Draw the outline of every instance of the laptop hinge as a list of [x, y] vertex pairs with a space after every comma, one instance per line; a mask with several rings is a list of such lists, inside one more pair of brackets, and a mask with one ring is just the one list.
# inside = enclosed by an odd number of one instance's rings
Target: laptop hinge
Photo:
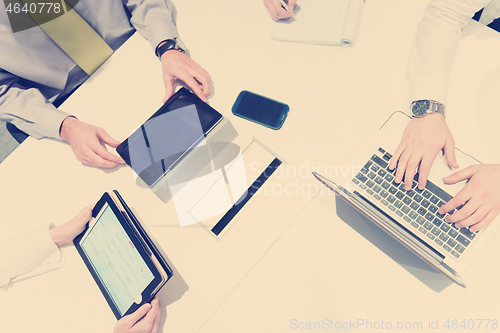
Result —
[[431, 263], [433, 265], [438, 266], [443, 262], [444, 257], [425, 243], [416, 239], [414, 235], [401, 226], [398, 222], [365, 199], [362, 195], [355, 191], [350, 197], [364, 213], [382, 228], [415, 253]]

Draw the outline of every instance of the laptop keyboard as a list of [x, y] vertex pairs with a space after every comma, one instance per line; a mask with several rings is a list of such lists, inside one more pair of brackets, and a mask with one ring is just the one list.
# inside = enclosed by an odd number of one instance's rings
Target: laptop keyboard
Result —
[[380, 148], [364, 166], [352, 181], [372, 197], [400, 217], [399, 222], [423, 239], [427, 238], [427, 243], [432, 244], [436, 248], [441, 248], [458, 259], [477, 235], [478, 231], [473, 233], [466, 228], [455, 228], [453, 224], [444, 221], [445, 215], [450, 215], [460, 208], [455, 209], [444, 215], [438, 214], [438, 209], [453, 197], [428, 180], [425, 190], [419, 190], [417, 186], [418, 173], [414, 178], [411, 190], [405, 191], [403, 182], [397, 184], [393, 181], [397, 169], [389, 170], [389, 161], [393, 155]]

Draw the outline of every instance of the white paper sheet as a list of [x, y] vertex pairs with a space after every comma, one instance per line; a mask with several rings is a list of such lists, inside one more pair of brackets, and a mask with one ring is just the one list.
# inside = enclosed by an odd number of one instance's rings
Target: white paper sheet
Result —
[[271, 33], [271, 38], [275, 40], [316, 44], [351, 46], [355, 44], [357, 37], [361, 21], [365, 0], [301, 0], [297, 2], [294, 10], [295, 18], [280, 20], [274, 23]]

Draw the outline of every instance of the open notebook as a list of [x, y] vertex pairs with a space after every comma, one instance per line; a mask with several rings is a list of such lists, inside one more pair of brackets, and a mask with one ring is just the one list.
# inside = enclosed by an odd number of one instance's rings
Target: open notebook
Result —
[[280, 41], [298, 42], [314, 44], [332, 45], [351, 46], [355, 44], [361, 21], [365, 0], [299, 0], [295, 6], [294, 11], [294, 17], [275, 22], [272, 28], [271, 35], [272, 39]]

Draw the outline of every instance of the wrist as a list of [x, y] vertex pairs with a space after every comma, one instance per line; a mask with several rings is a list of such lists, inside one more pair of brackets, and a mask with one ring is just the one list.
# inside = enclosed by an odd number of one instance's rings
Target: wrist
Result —
[[437, 101], [428, 99], [422, 100], [416, 100], [411, 103], [410, 108], [413, 118], [422, 118], [428, 115], [433, 114], [440, 114], [445, 118], [445, 105]]
[[176, 50], [182, 53], [186, 53], [186, 48], [183, 43], [179, 38], [175, 38], [173, 39], [168, 39], [161, 42], [160, 42], [156, 48], [155, 53], [158, 58], [161, 59], [162, 55], [167, 52], [171, 50]]
[[79, 120], [74, 117], [75, 116], [67, 116], [69, 117], [65, 118], [61, 124], [60, 129], [60, 138], [65, 141], [69, 142], [70, 133], [71, 133], [73, 125]]
[[52, 240], [56, 246], [60, 247], [68, 243], [66, 238], [63, 233], [60, 226], [58, 227], [56, 227], [49, 229], [49, 234]]
[[425, 118], [434, 119], [439, 119], [446, 120], [445, 115], [438, 113], [429, 113], [419, 117], [414, 117], [411, 119], [427, 119]]
[[430, 113], [421, 117], [414, 117], [412, 118], [412, 122], [424, 124], [427, 124], [427, 126], [431, 126], [431, 124], [437, 124], [446, 123], [446, 120], [444, 115], [437, 113]]
[[167, 54], [168, 55], [172, 55], [172, 53], [176, 52], [180, 53], [184, 53], [180, 51], [175, 49], [171, 49], [169, 50], [168, 50], [162, 53], [161, 56], [159, 56], [160, 61], [163, 61]]

